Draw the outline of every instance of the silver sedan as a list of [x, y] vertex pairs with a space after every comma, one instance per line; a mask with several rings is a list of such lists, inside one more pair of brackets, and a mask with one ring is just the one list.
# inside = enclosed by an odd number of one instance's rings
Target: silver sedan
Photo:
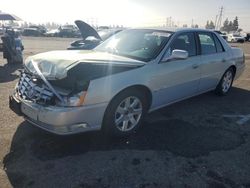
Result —
[[226, 95], [230, 90], [234, 79], [238, 78], [245, 68], [244, 55], [241, 49], [230, 47], [221, 36], [211, 31], [195, 29], [182, 29], [171, 31], [160, 29], [130, 29], [119, 33], [104, 42], [92, 51], [53, 51], [40, 54], [27, 58], [18, 83], [13, 93], [10, 97], [10, 108], [18, 114], [24, 116], [26, 120], [43, 129], [58, 134], [71, 134], [93, 130], [102, 130], [106, 133], [121, 136], [130, 134], [139, 128], [146, 113], [199, 94], [213, 90], [219, 95]]

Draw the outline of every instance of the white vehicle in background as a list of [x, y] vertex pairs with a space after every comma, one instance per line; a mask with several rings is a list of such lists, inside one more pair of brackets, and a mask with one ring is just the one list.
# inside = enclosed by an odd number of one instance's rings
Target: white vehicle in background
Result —
[[57, 34], [58, 36], [59, 31], [60, 33], [59, 29], [54, 29], [50, 30], [44, 34], [46, 37], [56, 37]]
[[242, 36], [238, 34], [228, 34], [228, 39], [227, 37], [228, 42], [237, 42], [244, 43], [245, 42], [245, 38]]
[[218, 33], [219, 35], [227, 41], [228, 41], [228, 37], [226, 33], [224, 32], [222, 32], [218, 30], [214, 30], [214, 32]]

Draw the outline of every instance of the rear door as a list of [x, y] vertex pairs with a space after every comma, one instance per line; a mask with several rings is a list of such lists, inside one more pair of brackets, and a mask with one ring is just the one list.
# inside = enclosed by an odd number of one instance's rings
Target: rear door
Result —
[[221, 43], [215, 34], [211, 32], [199, 32], [198, 31], [197, 36], [199, 43], [199, 52], [201, 56], [201, 65], [200, 63], [201, 77], [199, 87], [199, 92], [202, 92], [214, 89], [217, 85], [223, 74], [226, 69], [227, 63], [230, 59], [230, 55], [226, 52]]

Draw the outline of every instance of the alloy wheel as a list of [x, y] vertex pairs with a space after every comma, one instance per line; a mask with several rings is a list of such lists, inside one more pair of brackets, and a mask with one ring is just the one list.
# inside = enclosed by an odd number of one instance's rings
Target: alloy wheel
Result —
[[227, 93], [230, 88], [232, 84], [233, 79], [233, 75], [232, 71], [227, 71], [223, 78], [222, 85], [222, 91], [225, 93]]
[[115, 124], [117, 128], [121, 131], [126, 132], [132, 130], [139, 122], [141, 118], [143, 110], [142, 104], [139, 98], [138, 98], [134, 96], [130, 96], [130, 97], [125, 98], [118, 106], [115, 112]]

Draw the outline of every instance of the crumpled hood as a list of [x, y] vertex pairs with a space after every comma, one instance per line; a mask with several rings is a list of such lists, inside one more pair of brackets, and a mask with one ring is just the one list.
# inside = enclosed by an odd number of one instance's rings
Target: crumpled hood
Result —
[[108, 65], [113, 64], [118, 66], [129, 67], [137, 67], [145, 65], [144, 62], [128, 58], [107, 53], [103, 52], [89, 51], [85, 50], [81, 50], [71, 51], [66, 50], [64, 51], [54, 51], [42, 53], [32, 56], [27, 58], [25, 62], [25, 66], [28, 70], [34, 74], [38, 74], [37, 73], [32, 63], [37, 63], [40, 70], [43, 75], [48, 79], [52, 80], [65, 78], [67, 75], [68, 70], [69, 70], [75, 66], [80, 63], [106, 64]]

